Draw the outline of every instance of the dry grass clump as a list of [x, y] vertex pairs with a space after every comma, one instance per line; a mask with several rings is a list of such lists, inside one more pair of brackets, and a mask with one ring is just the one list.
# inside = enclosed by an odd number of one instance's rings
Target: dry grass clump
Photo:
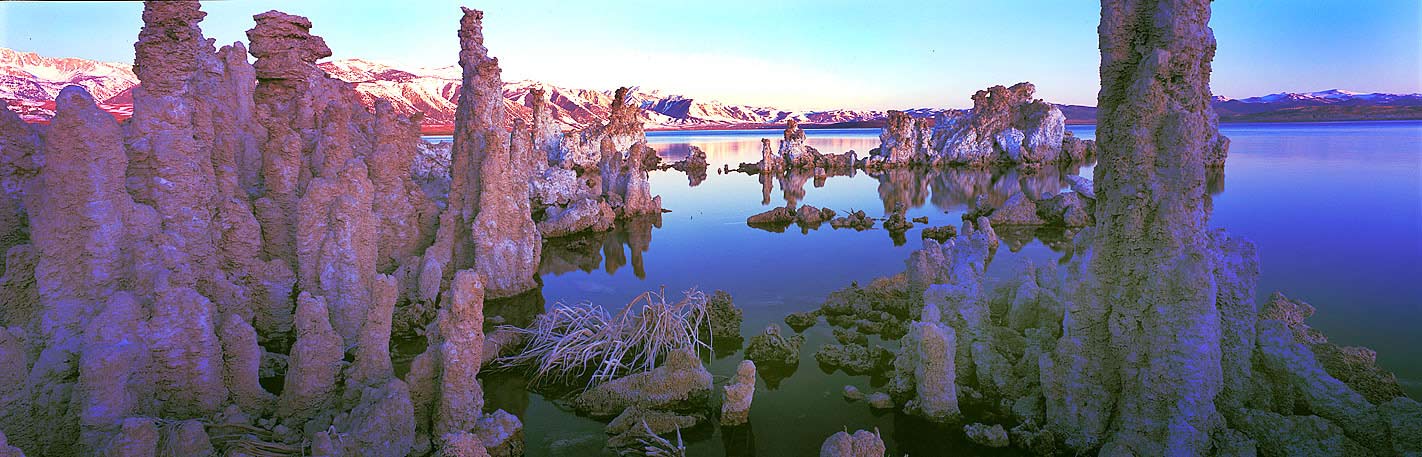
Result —
[[585, 380], [588, 387], [628, 375], [652, 370], [664, 354], [687, 347], [697, 351], [711, 347], [699, 337], [702, 327], [709, 326], [706, 294], [693, 289], [685, 292], [681, 301], [667, 303], [664, 289], [660, 292], [649, 291], [638, 296], [614, 314], [600, 306], [584, 303], [573, 305], [557, 304], [549, 311], [539, 316], [529, 328], [506, 326], [500, 328], [525, 335], [527, 343], [518, 354], [498, 358], [495, 363], [502, 368], [527, 367], [531, 372], [530, 382], [535, 384], [570, 385]]
[[654, 433], [649, 425], [644, 421], [642, 425], [641, 436], [636, 440], [638, 444], [617, 450], [619, 456], [629, 457], [634, 456], [657, 457], [686, 457], [686, 449], [680, 429], [676, 429], [676, 439], [675, 443]]

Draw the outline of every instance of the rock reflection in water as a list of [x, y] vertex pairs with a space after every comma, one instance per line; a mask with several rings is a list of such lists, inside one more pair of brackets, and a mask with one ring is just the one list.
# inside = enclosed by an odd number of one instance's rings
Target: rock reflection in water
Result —
[[772, 188], [771, 179], [778, 181], [783, 193], [783, 197], [788, 206], [798, 206], [800, 202], [807, 194], [805, 186], [813, 177], [813, 187], [822, 188], [826, 185], [828, 178], [840, 176], [855, 177], [856, 169], [830, 170], [818, 168], [811, 170], [798, 169], [769, 174], [763, 173], [759, 175], [759, 179], [762, 184], [762, 204], [769, 204]]
[[726, 457], [753, 457], [756, 455], [755, 448], [755, 436], [752, 422], [747, 422], [746, 424], [738, 426], [726, 426], [720, 428], [721, 438]]
[[646, 274], [643, 255], [649, 248], [654, 228], [660, 228], [662, 223], [661, 213], [647, 215], [619, 219], [612, 230], [602, 233], [586, 233], [549, 241], [545, 245], [539, 269], [540, 275], [558, 275], [575, 271], [591, 272], [601, 267], [610, 275], [630, 263], [637, 278], [645, 280]]

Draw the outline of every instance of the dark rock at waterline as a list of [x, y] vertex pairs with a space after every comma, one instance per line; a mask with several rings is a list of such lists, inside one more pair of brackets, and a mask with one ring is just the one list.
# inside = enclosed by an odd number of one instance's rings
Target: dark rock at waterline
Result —
[[631, 406], [616, 417], [605, 427], [605, 431], [610, 437], [607, 443], [608, 448], [615, 449], [637, 448], [642, 439], [649, 438], [648, 431], [653, 435], [662, 435], [693, 427], [705, 420], [704, 414], [689, 413], [683, 414], [672, 411], [645, 408], [640, 406]]
[[817, 311], [811, 311], [807, 312], [803, 312], [791, 313], [784, 318], [785, 323], [797, 333], [814, 326], [818, 322], [819, 314]]
[[763, 333], [753, 336], [746, 348], [745, 353], [746, 358], [754, 362], [758, 367], [789, 366], [794, 366], [798, 365], [800, 349], [805, 337], [797, 334], [788, 336], [783, 335], [779, 326], [773, 323], [767, 327]]
[[860, 231], [866, 230], [873, 227], [875, 223], [873, 219], [868, 217], [864, 211], [851, 211], [846, 216], [834, 218], [830, 221], [831, 226], [836, 229], [845, 228], [851, 228]]
[[703, 404], [709, 400], [712, 386], [712, 375], [703, 367], [699, 358], [691, 349], [681, 349], [670, 352], [662, 365], [651, 371], [622, 377], [593, 387], [575, 397], [571, 405], [580, 413], [595, 417], [610, 417], [617, 416], [630, 407], [636, 406], [653, 409], [680, 410]]
[[735, 306], [731, 295], [725, 291], [717, 290], [710, 298], [707, 305], [707, 313], [708, 325], [701, 328], [700, 332], [702, 339], [709, 339], [714, 347], [722, 347], [729, 343], [735, 343], [738, 347], [741, 340], [741, 327], [743, 320], [743, 311]]
[[747, 220], [747, 224], [751, 226], [786, 226], [796, 221], [797, 215], [795, 211], [787, 207], [777, 207], [770, 210], [751, 216]]
[[881, 373], [892, 367], [894, 357], [894, 353], [882, 347], [875, 346], [871, 348], [864, 345], [850, 343], [848, 344], [828, 344], [820, 347], [815, 354], [815, 360], [823, 366], [840, 369], [851, 375], [859, 375]]
[[866, 345], [868, 344], [868, 337], [864, 334], [858, 332], [853, 329], [845, 328], [834, 328], [832, 331], [834, 337], [839, 343], [847, 345], [851, 344]]
[[921, 231], [921, 238], [930, 239], [943, 243], [957, 235], [956, 227], [952, 226], [936, 226], [934, 227], [927, 227]]
[[888, 217], [888, 218], [884, 223], [884, 228], [892, 233], [895, 232], [900, 233], [904, 232], [913, 227], [913, 223], [907, 220], [903, 212], [901, 211], [896, 211]]
[[892, 340], [901, 337], [907, 330], [907, 321], [917, 318], [923, 307], [923, 294], [911, 291], [905, 274], [875, 279], [868, 287], [861, 287], [857, 284], [831, 293], [819, 311], [830, 325], [842, 328], [853, 328], [863, 334], [876, 334]]

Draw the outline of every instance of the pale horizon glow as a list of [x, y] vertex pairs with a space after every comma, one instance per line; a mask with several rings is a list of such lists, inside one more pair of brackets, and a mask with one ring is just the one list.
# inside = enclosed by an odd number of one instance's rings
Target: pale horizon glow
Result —
[[[1039, 97], [1058, 104], [1095, 105], [1099, 78], [1096, 28], [1100, 3], [1014, 0], [1002, 2], [915, 2], [785, 1], [662, 2], [635, 0], [608, 2], [501, 1], [463, 4], [485, 10], [486, 44], [502, 64], [504, 81], [530, 79], [570, 88], [606, 90], [625, 85], [727, 103], [801, 110], [967, 107], [974, 92], [992, 85], [1033, 81]], [[1335, 89], [1365, 92], [1422, 93], [1422, 3], [1411, 0], [1370, 1], [1308, 0], [1296, 2], [1215, 2], [1212, 23], [1219, 44], [1212, 81], [1213, 93], [1238, 99], [1281, 92], [1308, 92]], [[438, 67], [455, 64], [460, 3], [446, 0], [401, 3], [371, 2], [238, 0], [204, 3], [203, 33], [219, 46], [245, 40], [253, 14], [275, 9], [308, 17], [339, 59], [360, 58], [401, 68]], [[44, 55], [129, 63], [141, 22], [140, 3], [0, 2], [0, 46]]]

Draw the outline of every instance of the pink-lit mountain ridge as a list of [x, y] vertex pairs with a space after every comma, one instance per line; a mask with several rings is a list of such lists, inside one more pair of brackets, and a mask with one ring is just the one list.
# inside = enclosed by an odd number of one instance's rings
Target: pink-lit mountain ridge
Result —
[[[0, 48], [0, 98], [29, 122], [46, 122], [53, 113], [55, 96], [64, 86], [75, 84], [83, 86], [102, 102], [101, 106], [122, 120], [132, 114], [130, 90], [139, 82], [128, 64], [101, 62], [75, 58], [51, 58], [32, 53]], [[633, 87], [629, 98], [641, 108], [640, 115], [648, 129], [687, 129], [750, 128], [780, 125], [792, 119], [807, 127], [881, 127], [886, 111], [841, 109], [825, 111], [804, 111], [731, 104]], [[369, 107], [377, 99], [387, 99], [403, 114], [423, 114], [422, 126], [427, 133], [443, 133], [451, 131], [461, 77], [458, 66], [405, 69], [361, 59], [339, 59], [319, 64], [332, 77], [351, 83]], [[1422, 94], [1367, 94], [1336, 90], [1307, 93], [1282, 93], [1242, 99], [1215, 97], [1214, 104], [1224, 122], [1352, 120], [1365, 119], [1422, 119]], [[570, 130], [600, 122], [608, 116], [613, 91], [561, 87], [535, 81], [525, 80], [504, 83], [504, 99], [511, 113], [528, 121], [531, 116], [531, 91], [541, 88], [549, 99], [555, 120]], [[1095, 107], [1060, 104], [1070, 123], [1093, 123], [1095, 118]], [[914, 117], [930, 117], [941, 109], [921, 108], [904, 110]]]

